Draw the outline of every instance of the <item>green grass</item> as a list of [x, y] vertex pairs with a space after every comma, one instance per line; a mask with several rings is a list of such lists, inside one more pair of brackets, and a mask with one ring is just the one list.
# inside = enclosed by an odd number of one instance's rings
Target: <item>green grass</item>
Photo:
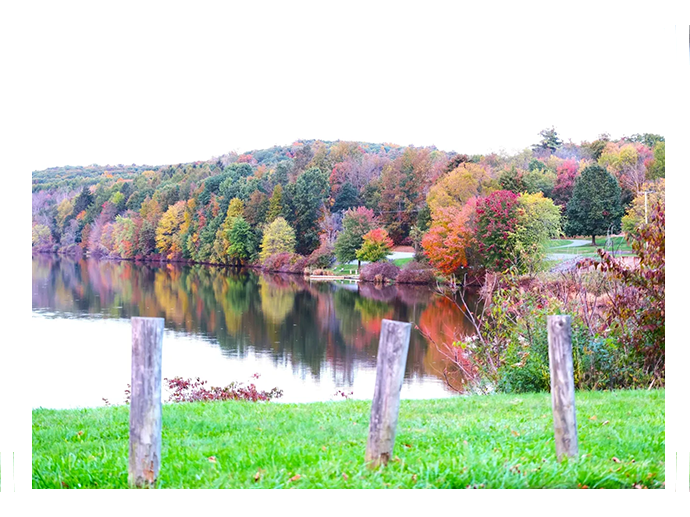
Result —
[[357, 264], [339, 264], [332, 268], [331, 268], [335, 275], [353, 275], [357, 274]]
[[[591, 245], [591, 237], [586, 244], [580, 246], [566, 247], [562, 247], [572, 243], [572, 240], [551, 240], [546, 249], [547, 253], [569, 254], [588, 257], [598, 257], [597, 248], [606, 248], [607, 237], [597, 237], [595, 240], [596, 246]], [[623, 254], [632, 254], [632, 249], [629, 243], [621, 236], [611, 238], [611, 244], [614, 251], [619, 252], [623, 252]]]
[[401, 267], [407, 263], [412, 261], [414, 257], [408, 257], [406, 258], [402, 258], [396, 259], [392, 261], [396, 266]]
[[[332, 268], [332, 271], [337, 275], [353, 275], [357, 274], [357, 264], [339, 264]], [[402, 258], [393, 260], [392, 263], [399, 267], [401, 267], [405, 264], [413, 260], [412, 256], [407, 258]]]
[[[162, 464], [159, 479], [159, 488], [506, 488], [631, 488], [637, 485], [658, 489], [664, 485], [664, 390], [576, 393], [579, 457], [559, 464], [555, 459], [550, 394], [472, 396], [435, 400], [406, 400], [401, 403], [393, 460], [385, 467], [369, 471], [364, 462], [371, 401], [347, 401], [305, 404], [230, 402], [172, 404], [163, 406]], [[33, 488], [127, 488], [128, 426], [128, 406], [76, 410], [33, 410]]]

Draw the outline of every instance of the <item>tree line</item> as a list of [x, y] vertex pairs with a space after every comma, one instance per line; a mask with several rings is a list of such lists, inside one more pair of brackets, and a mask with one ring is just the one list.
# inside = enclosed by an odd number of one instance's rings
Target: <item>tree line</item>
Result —
[[470, 270], [500, 270], [515, 266], [522, 270], [538, 269], [545, 240], [561, 235], [590, 236], [637, 231], [649, 202], [664, 201], [665, 141], [661, 135], [637, 134], [615, 140], [605, 133], [592, 142], [564, 142], [553, 127], [542, 131], [538, 143], [516, 154], [469, 155], [428, 148], [355, 142], [306, 140], [242, 154], [231, 153], [200, 162], [152, 167], [92, 166], [82, 175], [77, 167], [54, 168], [33, 173], [32, 214], [32, 243], [34, 250], [69, 253], [80, 250], [97, 257], [152, 259], [235, 265], [265, 264], [277, 255], [294, 264], [328, 267], [333, 261], [380, 260], [392, 245], [413, 245], [420, 260], [428, 260], [435, 269], [448, 275]]

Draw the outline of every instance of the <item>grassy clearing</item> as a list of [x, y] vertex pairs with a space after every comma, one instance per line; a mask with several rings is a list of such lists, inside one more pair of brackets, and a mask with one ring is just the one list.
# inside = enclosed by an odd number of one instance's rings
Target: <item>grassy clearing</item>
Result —
[[[587, 239], [588, 243], [579, 246], [565, 247], [575, 242], [571, 240], [551, 240], [547, 247], [547, 252], [560, 253], [570, 253], [575, 254], [592, 253], [596, 254], [596, 248], [606, 248], [607, 242], [607, 238], [604, 236], [595, 238], [596, 246], [591, 245], [591, 238]], [[632, 253], [632, 249], [630, 245], [623, 236], [611, 237], [611, 245], [613, 250]]]
[[392, 261], [396, 266], [401, 267], [407, 263], [412, 261], [414, 257], [408, 257], [406, 258], [402, 258], [396, 259]]
[[[368, 471], [363, 460], [368, 430], [370, 401], [347, 401], [307, 404], [228, 402], [173, 404], [163, 406], [163, 446], [159, 488], [583, 488], [662, 488], [664, 481], [664, 390], [576, 393], [580, 458], [560, 464], [555, 459], [550, 394], [472, 396], [438, 400], [404, 400], [401, 407], [393, 461], [386, 467]], [[33, 410], [33, 488], [123, 488], [127, 487], [128, 406], [76, 410]]]
[[357, 274], [357, 264], [339, 264], [332, 268], [331, 268], [335, 275], [353, 275]]

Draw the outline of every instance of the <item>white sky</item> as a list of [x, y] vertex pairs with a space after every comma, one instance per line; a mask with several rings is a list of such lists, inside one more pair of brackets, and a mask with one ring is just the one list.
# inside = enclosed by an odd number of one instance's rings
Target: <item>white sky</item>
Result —
[[[570, 5], [555, 9], [552, 3], [541, 4], [532, 14], [521, 4], [508, 10], [501, 4], [470, 8], [451, 2], [312, 3], [286, 2], [145, 3], [55, 2], [40, 4], [41, 9], [23, 9], [28, 28], [11, 41], [10, 59], [19, 69], [10, 86], [27, 101], [20, 111], [31, 147], [24, 163], [34, 170], [52, 166], [131, 163], [155, 165], [208, 159], [233, 150], [239, 152], [286, 144], [300, 138], [336, 139], [436, 146], [442, 150], [475, 153], [505, 150], [512, 153], [539, 141], [538, 131], [553, 125], [564, 140], [592, 140], [605, 131], [616, 137], [639, 132], [667, 133], [665, 115], [659, 107], [664, 91], [658, 76], [673, 41], [673, 20], [648, 18], [645, 25], [633, 24], [619, 8], [608, 11], [601, 3]], [[8, 15], [7, 24], [11, 30], [17, 19]], [[505, 16], [496, 23], [498, 11]]]

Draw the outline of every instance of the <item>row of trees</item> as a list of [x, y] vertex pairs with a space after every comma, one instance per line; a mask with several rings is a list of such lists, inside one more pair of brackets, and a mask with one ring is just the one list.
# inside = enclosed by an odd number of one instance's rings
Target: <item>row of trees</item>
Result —
[[304, 256], [317, 255], [327, 262], [334, 254], [341, 261], [376, 259], [393, 244], [409, 244], [426, 254], [435, 266], [445, 272], [474, 265], [497, 269], [516, 262], [524, 269], [534, 268], [542, 241], [563, 231], [571, 235], [594, 235], [619, 230], [622, 216], [628, 208], [627, 230], [633, 231], [640, 216], [639, 194], [644, 191], [663, 196], [664, 139], [657, 135], [634, 135], [614, 142], [605, 134], [593, 142], [563, 143], [553, 129], [542, 131], [540, 143], [513, 156], [498, 155], [472, 156], [443, 152], [432, 147], [420, 148], [348, 142], [299, 141], [290, 146], [218, 157], [206, 162], [159, 167], [133, 173], [120, 169], [104, 172], [97, 181], [90, 175], [79, 185], [71, 171], [56, 173], [36, 172], [33, 197], [33, 244], [36, 249], [69, 251], [79, 247], [95, 256], [148, 257], [222, 264], [241, 264], [264, 260], [276, 249]]

